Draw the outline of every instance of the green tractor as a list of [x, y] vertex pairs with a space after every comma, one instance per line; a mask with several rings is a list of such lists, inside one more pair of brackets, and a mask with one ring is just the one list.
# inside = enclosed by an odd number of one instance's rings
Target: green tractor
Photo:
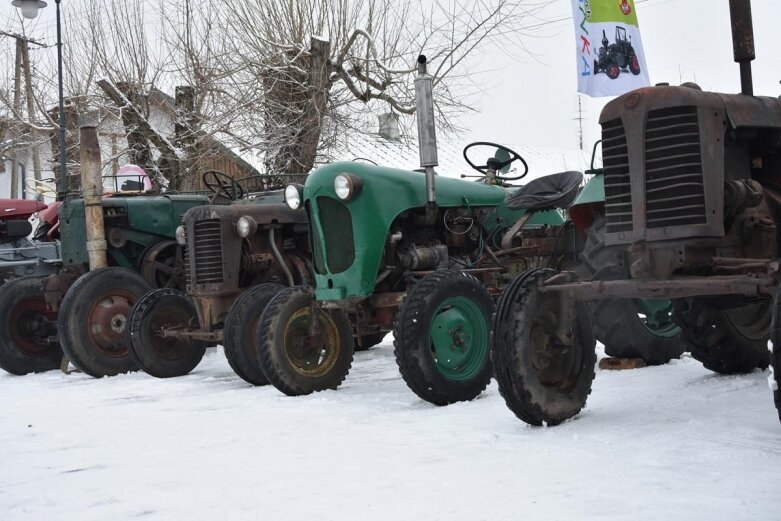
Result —
[[[179, 249], [175, 239], [175, 231], [184, 213], [191, 208], [208, 204], [210, 199], [203, 195], [144, 193], [131, 180], [132, 190], [96, 198], [96, 202], [85, 203], [85, 197], [77, 193], [67, 194], [59, 210], [59, 227], [62, 261], [51, 270], [57, 272], [43, 277], [24, 277], [10, 280], [0, 288], [0, 309], [5, 310], [0, 320], [0, 367], [10, 373], [20, 375], [57, 369], [63, 361], [63, 352], [78, 369], [94, 377], [113, 375], [134, 370], [135, 366], [128, 353], [125, 329], [129, 308], [152, 287], [180, 287], [184, 281]], [[88, 236], [95, 223], [87, 218], [87, 210], [98, 206], [105, 233], [97, 240]], [[90, 257], [97, 251], [105, 251], [107, 266], [90, 270]], [[96, 138], [94, 155], [99, 157]], [[99, 158], [96, 167], [100, 179]]]
[[[781, 413], [781, 352], [779, 282], [779, 217], [781, 202], [781, 98], [753, 96], [750, 63], [754, 56], [750, 1], [730, 1], [735, 59], [741, 66], [742, 94], [705, 93], [695, 84], [650, 87], [632, 91], [608, 103], [602, 111], [605, 213], [591, 223], [588, 233], [602, 243], [602, 255], [612, 265], [610, 278], [594, 280], [577, 267], [588, 264], [594, 256], [584, 249], [574, 269], [535, 269], [515, 277], [499, 300], [492, 325], [492, 352], [499, 388], [509, 408], [522, 420], [533, 425], [556, 425], [574, 416], [584, 408], [595, 374], [595, 337], [588, 309], [608, 299], [672, 299], [673, 318], [690, 353], [708, 369], [721, 374], [741, 374], [773, 365], [770, 381], [777, 407]], [[768, 339], [774, 345], [768, 353]]]
[[[304, 207], [308, 216], [315, 285], [287, 288], [271, 298], [256, 324], [257, 359], [266, 378], [284, 394], [299, 395], [340, 386], [352, 364], [355, 336], [370, 337], [394, 331], [396, 360], [405, 382], [420, 397], [438, 406], [476, 398], [487, 385], [493, 372], [488, 349], [488, 336], [495, 298], [516, 274], [537, 267], [560, 269], [573, 264], [586, 239], [572, 221], [565, 221], [560, 210], [568, 207], [577, 195], [584, 176], [579, 172], [565, 172], [537, 179], [520, 188], [508, 184], [525, 176], [529, 170], [521, 155], [503, 146], [478, 142], [465, 148], [464, 159], [484, 177], [477, 183], [435, 176], [433, 168], [437, 163], [430, 83], [425, 57], [421, 56], [416, 84], [422, 173], [349, 162], [333, 163], [311, 172], [303, 187], [290, 185], [284, 194], [291, 208]], [[668, 339], [631, 312], [632, 321], [642, 325], [642, 334], [653, 341]], [[472, 153], [479, 146], [487, 145], [495, 152], [484, 164], [476, 164]], [[596, 215], [604, 200], [590, 200], [583, 194], [583, 213]], [[512, 162], [522, 164], [521, 174], [509, 175]], [[677, 339], [672, 334], [675, 355], [681, 354]], [[624, 306], [616, 305], [625, 317]]]

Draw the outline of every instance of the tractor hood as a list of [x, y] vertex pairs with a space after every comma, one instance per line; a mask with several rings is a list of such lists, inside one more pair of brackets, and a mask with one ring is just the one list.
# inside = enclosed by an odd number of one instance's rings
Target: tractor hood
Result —
[[[424, 173], [389, 168], [354, 162], [338, 162], [321, 167], [309, 175], [303, 190], [303, 197], [310, 221], [310, 238], [315, 265], [316, 295], [319, 300], [339, 300], [347, 298], [365, 298], [373, 293], [391, 223], [406, 210], [426, 207], [426, 183]], [[439, 207], [464, 207], [494, 209], [485, 224], [494, 227], [516, 220], [524, 211], [509, 211], [504, 203], [508, 191], [500, 187], [440, 176], [436, 178], [436, 200]], [[334, 179], [342, 173], [353, 178], [355, 193], [347, 201], [338, 198], [334, 189]], [[542, 212], [532, 218], [532, 223], [545, 224], [563, 222], [559, 212]]]

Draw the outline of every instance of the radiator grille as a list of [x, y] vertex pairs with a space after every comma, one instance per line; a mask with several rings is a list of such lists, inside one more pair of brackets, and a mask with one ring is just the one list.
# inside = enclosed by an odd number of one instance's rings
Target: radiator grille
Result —
[[218, 284], [223, 282], [223, 266], [221, 236], [221, 224], [219, 218], [195, 222], [194, 226], [193, 251], [188, 253], [193, 255], [195, 271], [195, 284]]
[[333, 274], [340, 273], [348, 269], [353, 263], [355, 259], [355, 253], [351, 214], [345, 205], [334, 199], [322, 196], [317, 198], [317, 203], [326, 251], [326, 256], [329, 272]]
[[627, 232], [632, 230], [633, 223], [628, 151], [625, 131], [620, 118], [602, 124], [602, 144], [605, 197], [605, 210], [607, 221], [607, 233]]
[[675, 107], [650, 111], [646, 123], [645, 150], [646, 228], [702, 224], [706, 222], [701, 150], [697, 112], [696, 107]]

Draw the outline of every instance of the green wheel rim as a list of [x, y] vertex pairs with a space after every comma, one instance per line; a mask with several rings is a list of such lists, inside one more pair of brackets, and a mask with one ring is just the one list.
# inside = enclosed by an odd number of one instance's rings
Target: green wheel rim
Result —
[[483, 369], [488, 351], [488, 325], [483, 311], [479, 305], [467, 297], [458, 296], [446, 299], [434, 312], [430, 327], [430, 348], [437, 370], [448, 379], [456, 381], [465, 381], [473, 378]]
[[648, 331], [657, 336], [667, 338], [676, 336], [680, 333], [680, 329], [672, 318], [673, 303], [669, 300], [663, 299], [633, 299], [632, 301], [636, 312], [641, 322]]

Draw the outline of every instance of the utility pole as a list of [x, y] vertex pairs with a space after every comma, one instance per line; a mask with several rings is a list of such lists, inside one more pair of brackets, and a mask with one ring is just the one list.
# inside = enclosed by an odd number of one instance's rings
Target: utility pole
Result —
[[[13, 127], [13, 158], [10, 183], [10, 198], [14, 199], [18, 198], [18, 188], [19, 182], [18, 175], [20, 164], [18, 143], [21, 137], [20, 124], [17, 120]], [[14, 112], [17, 119], [21, 113], [21, 88], [22, 50], [23, 44], [22, 40], [17, 38], [16, 41], [16, 53], [14, 83]]]
[[27, 115], [30, 126], [30, 139], [31, 137], [30, 150], [33, 161], [33, 166], [34, 178], [39, 181], [41, 180], [41, 165], [40, 156], [38, 148], [38, 133], [35, 127], [35, 107], [30, 58], [29, 53], [29, 47], [26, 41], [22, 45], [22, 65], [26, 87], [27, 109]]

